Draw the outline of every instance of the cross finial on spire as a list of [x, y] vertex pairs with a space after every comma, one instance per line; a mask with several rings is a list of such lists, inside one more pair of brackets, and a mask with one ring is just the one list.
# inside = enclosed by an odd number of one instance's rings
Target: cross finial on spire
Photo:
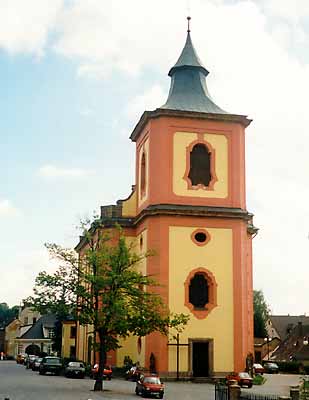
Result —
[[190, 33], [190, 23], [191, 17], [189, 16], [187, 17], [188, 25], [187, 32]]

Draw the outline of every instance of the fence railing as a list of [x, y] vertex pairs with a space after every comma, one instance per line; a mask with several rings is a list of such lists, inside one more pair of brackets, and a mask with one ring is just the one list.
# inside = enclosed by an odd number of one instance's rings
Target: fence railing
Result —
[[226, 385], [222, 384], [216, 384], [215, 387], [215, 400], [229, 400], [229, 393], [228, 388]]

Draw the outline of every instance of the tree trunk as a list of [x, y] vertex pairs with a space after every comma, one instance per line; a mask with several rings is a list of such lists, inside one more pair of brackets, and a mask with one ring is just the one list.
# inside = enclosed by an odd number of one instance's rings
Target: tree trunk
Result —
[[103, 329], [99, 329], [98, 333], [99, 335], [99, 367], [94, 386], [94, 391], [103, 391], [103, 374], [104, 368], [106, 361], [106, 354], [105, 337], [105, 333]]

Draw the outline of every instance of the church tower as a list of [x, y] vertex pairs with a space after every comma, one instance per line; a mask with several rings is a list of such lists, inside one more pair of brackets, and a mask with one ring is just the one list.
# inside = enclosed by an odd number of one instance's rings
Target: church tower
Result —
[[176, 354], [178, 350], [178, 367], [180, 374], [198, 376], [222, 375], [232, 370], [239, 371], [244, 370], [247, 355], [253, 352], [252, 248], [251, 239], [256, 230], [252, 223], [252, 216], [246, 209], [245, 174], [245, 129], [251, 122], [246, 116], [227, 113], [215, 104], [208, 92], [206, 82], [208, 72], [195, 51], [188, 26], [186, 43], [176, 64], [170, 70], [171, 84], [167, 102], [155, 111], [143, 113], [131, 136], [136, 145], [136, 234], [147, 236], [147, 248], [156, 250], [156, 256], [147, 259], [146, 273], [152, 275], [162, 284], [160, 293], [172, 312], [190, 314], [190, 321], [180, 337], [181, 347], [170, 346], [167, 339], [156, 333], [145, 338], [145, 360], [149, 360], [151, 353], [155, 355], [157, 369], [161, 374], [174, 375], [177, 367]]
[[[253, 352], [252, 238], [257, 231], [252, 222], [253, 216], [246, 209], [245, 164], [245, 129], [252, 121], [245, 116], [228, 113], [215, 104], [209, 94], [206, 83], [208, 72], [199, 58], [193, 46], [188, 25], [187, 38], [179, 59], [169, 72], [171, 83], [168, 99], [165, 104], [153, 111], [145, 111], [131, 134], [131, 140], [136, 143], [136, 184], [129, 199], [118, 201], [116, 206], [101, 206], [101, 219], [106, 229], [113, 229], [116, 223], [121, 225], [127, 238], [136, 242], [138, 253], [154, 249], [155, 255], [144, 260], [140, 267], [142, 272], [155, 278], [161, 285], [157, 289], [171, 312], [189, 314], [190, 321], [178, 338], [181, 346], [177, 346], [173, 337], [173, 331], [168, 339], [157, 332], [142, 338], [131, 337], [121, 343], [121, 348], [108, 356], [108, 363], [122, 367], [126, 355], [145, 368], [154, 367], [161, 376], [211, 377], [222, 376], [231, 371], [244, 371], [248, 354]], [[95, 360], [88, 345], [91, 329], [80, 327], [77, 342], [77, 356], [89, 362]], [[83, 250], [83, 240], [75, 248], [80, 254]]]

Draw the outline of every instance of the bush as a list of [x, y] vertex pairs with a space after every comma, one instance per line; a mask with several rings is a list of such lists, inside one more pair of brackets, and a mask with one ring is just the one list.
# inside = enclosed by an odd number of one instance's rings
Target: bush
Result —
[[280, 361], [282, 362], [276, 362], [277, 366], [278, 365], [280, 373], [281, 372], [295, 374], [301, 373], [300, 372], [303, 367], [302, 363], [295, 361], [286, 362]]
[[254, 376], [253, 380], [253, 384], [256, 385], [261, 385], [265, 383], [266, 379], [266, 378], [261, 375], [258, 374]]

